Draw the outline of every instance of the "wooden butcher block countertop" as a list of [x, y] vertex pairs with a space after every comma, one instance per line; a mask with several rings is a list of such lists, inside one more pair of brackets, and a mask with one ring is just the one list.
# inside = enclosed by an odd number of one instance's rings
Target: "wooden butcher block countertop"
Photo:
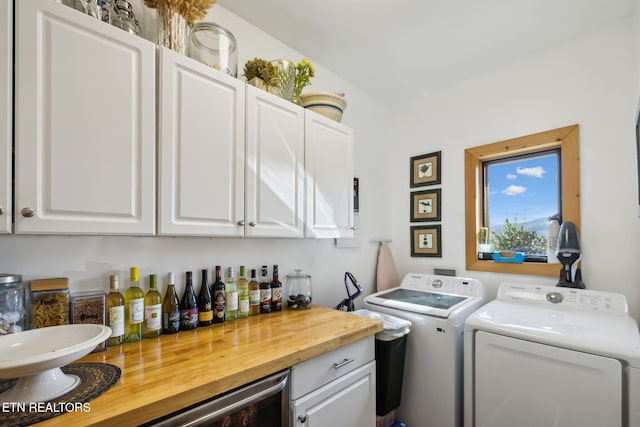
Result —
[[122, 372], [120, 379], [111, 389], [90, 402], [90, 412], [72, 412], [41, 422], [37, 426], [114, 425], [130, 426], [143, 423], [251, 382], [365, 337], [382, 330], [382, 322], [348, 313], [314, 305], [310, 310], [293, 311], [289, 310], [254, 316], [249, 318], [159, 337], [110, 348], [105, 352], [90, 354], [77, 362], [103, 362], [118, 366]]

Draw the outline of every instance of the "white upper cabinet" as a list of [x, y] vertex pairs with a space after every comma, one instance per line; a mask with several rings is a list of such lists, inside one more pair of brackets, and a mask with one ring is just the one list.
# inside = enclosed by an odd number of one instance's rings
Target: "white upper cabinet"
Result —
[[354, 224], [353, 209], [353, 183], [354, 173], [353, 144], [354, 138], [352, 129], [311, 111], [306, 111], [305, 118], [305, 161], [306, 183], [306, 221], [305, 236], [320, 238], [338, 238], [353, 237]]
[[201, 235], [244, 236], [244, 149], [245, 83], [166, 48], [161, 47], [159, 51], [159, 128], [159, 191], [158, 196], [159, 234], [170, 235]]
[[150, 235], [155, 233], [155, 44], [50, 0], [16, 1], [15, 76], [15, 233], [111, 234]]
[[13, 18], [12, 14], [13, 0], [0, 0], [0, 233], [4, 234], [12, 232], [12, 101], [12, 75], [13, 63], [12, 52], [13, 30]]
[[303, 237], [304, 181], [304, 109], [288, 101], [284, 100], [247, 84], [246, 151], [245, 213], [245, 234], [249, 236], [272, 237]]

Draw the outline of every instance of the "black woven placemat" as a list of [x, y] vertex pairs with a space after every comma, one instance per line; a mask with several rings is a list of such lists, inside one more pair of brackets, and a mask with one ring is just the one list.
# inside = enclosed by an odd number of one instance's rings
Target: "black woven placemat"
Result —
[[[120, 379], [121, 371], [119, 367], [104, 363], [79, 363], [68, 365], [61, 368], [64, 373], [76, 375], [80, 378], [80, 383], [71, 391], [51, 401], [32, 404], [25, 404], [25, 412], [20, 405], [10, 402], [0, 402], [0, 427], [16, 427], [30, 425], [68, 412], [89, 411], [91, 407], [86, 404], [106, 391]], [[0, 393], [8, 390], [16, 384], [19, 379], [12, 379], [0, 380]]]

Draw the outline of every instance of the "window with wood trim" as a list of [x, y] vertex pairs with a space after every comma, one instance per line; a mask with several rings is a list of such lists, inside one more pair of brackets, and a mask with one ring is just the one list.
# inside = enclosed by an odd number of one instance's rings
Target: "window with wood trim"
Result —
[[512, 263], [506, 262], [496, 262], [479, 255], [479, 245], [487, 231], [484, 227], [486, 219], [488, 222], [487, 209], [490, 196], [485, 178], [489, 165], [513, 161], [517, 159], [534, 159], [540, 156], [553, 156], [557, 159], [558, 195], [559, 208], [562, 221], [571, 221], [580, 229], [579, 156], [579, 125], [570, 126], [471, 148], [465, 150], [465, 221], [466, 225], [465, 240], [466, 269], [470, 270], [518, 274], [537, 275], [554, 277], [559, 275], [561, 265], [543, 262], [533, 257], [529, 259], [535, 262]]

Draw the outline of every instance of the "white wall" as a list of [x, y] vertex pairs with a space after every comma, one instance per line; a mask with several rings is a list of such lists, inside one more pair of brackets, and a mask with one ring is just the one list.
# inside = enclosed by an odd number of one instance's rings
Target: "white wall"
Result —
[[[68, 236], [0, 236], [0, 272], [22, 274], [26, 280], [37, 277], [65, 276], [70, 278], [72, 291], [83, 290], [108, 289], [108, 276], [117, 273], [127, 279], [129, 266], [140, 266], [142, 278], [153, 272], [161, 276], [160, 291], [164, 293], [166, 272], [175, 271], [179, 294], [184, 288], [184, 271], [194, 270], [198, 287], [199, 269], [206, 268], [210, 270], [217, 264], [224, 266], [245, 264], [250, 268], [279, 263], [281, 279], [296, 268], [301, 268], [313, 278], [314, 302], [325, 305], [335, 305], [346, 296], [342, 282], [345, 271], [351, 271], [368, 292], [373, 289], [377, 246], [368, 242], [372, 236], [391, 236], [391, 205], [379, 203], [385, 199], [391, 185], [379, 165], [386, 161], [386, 146], [390, 124], [389, 115], [384, 105], [315, 62], [317, 74], [310, 89], [346, 92], [348, 105], [342, 122], [355, 129], [355, 171], [361, 182], [358, 248], [337, 248], [334, 240], [198, 238]], [[214, 20], [232, 31], [238, 40], [240, 55], [240, 70], [248, 58], [259, 56], [267, 59], [290, 58], [299, 61], [303, 56], [218, 6], [214, 6], [206, 20]], [[151, 31], [149, 15], [141, 13], [140, 0], [135, 7], [148, 35]]]
[[[406, 107], [395, 116], [394, 128], [399, 140], [405, 141], [393, 158], [393, 203], [396, 207], [393, 216], [393, 236], [397, 243], [394, 255], [400, 272], [418, 271], [430, 272], [433, 267], [455, 267], [458, 274], [477, 278], [487, 284], [493, 296], [498, 285], [506, 280], [554, 285], [558, 281], [551, 278], [484, 273], [465, 270], [464, 245], [464, 152], [466, 148], [574, 124], [580, 124], [581, 210], [582, 269], [584, 282], [589, 289], [618, 292], [627, 295], [632, 315], [638, 317], [638, 302], [640, 247], [640, 220], [637, 215], [636, 155], [634, 125], [639, 92], [637, 19], [632, 17], [585, 36], [468, 80], [429, 96], [417, 104]], [[408, 159], [412, 156], [442, 150], [442, 219], [443, 258], [410, 258]]]

